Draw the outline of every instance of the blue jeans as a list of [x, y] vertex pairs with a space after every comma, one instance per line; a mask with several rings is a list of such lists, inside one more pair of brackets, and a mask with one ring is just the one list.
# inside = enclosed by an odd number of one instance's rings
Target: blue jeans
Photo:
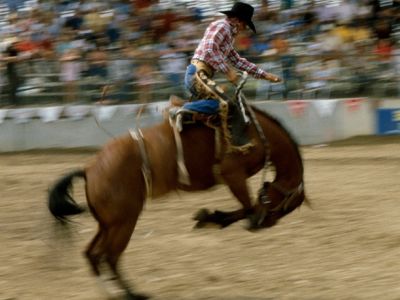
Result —
[[193, 64], [189, 64], [186, 70], [184, 81], [184, 85], [186, 90], [192, 95], [196, 97], [198, 96], [198, 94], [195, 88], [194, 79], [197, 69], [196, 68]]
[[197, 100], [193, 102], [189, 102], [184, 104], [184, 108], [190, 110], [195, 111], [206, 114], [214, 114], [218, 113], [219, 109], [219, 102], [214, 99], [199, 99], [199, 93], [196, 89], [195, 80], [195, 75], [197, 71], [196, 67], [191, 63], [187, 68], [185, 74], [184, 83], [186, 90]]

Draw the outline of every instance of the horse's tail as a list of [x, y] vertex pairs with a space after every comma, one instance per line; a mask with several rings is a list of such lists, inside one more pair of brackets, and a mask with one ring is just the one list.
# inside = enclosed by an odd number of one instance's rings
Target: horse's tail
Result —
[[74, 215], [82, 213], [85, 209], [77, 204], [70, 194], [70, 190], [72, 186], [72, 181], [74, 177], [80, 177], [86, 179], [86, 174], [84, 170], [80, 169], [65, 175], [57, 181], [54, 185], [49, 191], [48, 203], [48, 207], [53, 216], [59, 220], [64, 222], [67, 221], [67, 216]]

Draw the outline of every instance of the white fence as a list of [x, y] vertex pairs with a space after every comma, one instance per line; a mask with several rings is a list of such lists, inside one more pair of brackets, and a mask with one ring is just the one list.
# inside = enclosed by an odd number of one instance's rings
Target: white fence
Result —
[[[20, 151], [33, 149], [99, 147], [111, 138], [107, 132], [114, 136], [127, 133], [128, 129], [136, 127], [136, 116], [140, 105], [97, 106], [89, 105], [80, 105], [78, 106], [59, 106], [35, 108], [25, 108], [9, 110], [5, 109], [0, 110], [0, 152]], [[301, 145], [319, 144], [347, 138], [358, 135], [370, 135], [375, 133], [375, 108], [372, 102], [366, 98], [348, 99], [306, 100], [253, 102], [256, 106], [268, 112], [282, 122], [293, 135]], [[146, 127], [162, 120], [162, 111], [169, 104], [166, 102], [151, 103], [140, 118], [140, 127]], [[97, 126], [96, 119], [101, 126]]]

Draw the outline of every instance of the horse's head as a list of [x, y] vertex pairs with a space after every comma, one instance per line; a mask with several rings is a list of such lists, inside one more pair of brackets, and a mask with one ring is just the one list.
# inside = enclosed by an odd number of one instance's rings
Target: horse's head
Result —
[[302, 182], [295, 188], [289, 190], [284, 188], [276, 182], [271, 182], [265, 181], [258, 193], [258, 200], [259, 204], [254, 217], [250, 218], [250, 228], [253, 229], [270, 227], [276, 224], [279, 219], [293, 211], [302, 204], [305, 199], [304, 186]]

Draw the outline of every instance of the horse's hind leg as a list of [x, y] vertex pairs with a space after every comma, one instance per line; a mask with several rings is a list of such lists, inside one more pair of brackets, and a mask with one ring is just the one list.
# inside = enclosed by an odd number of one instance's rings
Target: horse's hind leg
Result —
[[92, 270], [96, 276], [100, 276], [100, 271], [99, 267], [101, 259], [103, 254], [101, 250], [101, 247], [99, 247], [99, 242], [104, 234], [104, 233], [101, 227], [99, 227], [98, 231], [88, 246], [86, 251], [85, 252], [86, 257], [89, 261]]
[[108, 232], [104, 226], [100, 226], [97, 233], [88, 246], [85, 254], [96, 277], [99, 284], [103, 291], [107, 294], [109, 298], [113, 298], [116, 293], [115, 290], [117, 287], [114, 282], [115, 282], [115, 274], [111, 278], [107, 278], [104, 273], [104, 263], [106, 256], [106, 247]]
[[[128, 244], [136, 223], [135, 217], [124, 223], [118, 223], [110, 226], [106, 229], [103, 227], [99, 227], [99, 230], [89, 245], [85, 253], [96, 276], [98, 276], [99, 282], [106, 292], [111, 298], [121, 291], [125, 293], [125, 299], [134, 300], [141, 300], [148, 299], [148, 296], [133, 293], [126, 282], [122, 278], [118, 270], [118, 260]], [[106, 262], [112, 274], [111, 278], [103, 278], [103, 268], [100, 267]]]
[[118, 269], [118, 263], [121, 255], [127, 246], [128, 244], [136, 224], [137, 218], [133, 217], [133, 218], [123, 223], [119, 223], [114, 225], [109, 229], [109, 233], [107, 243], [106, 256], [106, 260], [119, 285], [125, 292], [127, 300], [144, 300], [150, 298], [147, 296], [142, 294], [134, 293], [126, 282], [122, 277]]
[[[135, 227], [139, 215], [136, 215], [127, 220], [105, 225], [99, 222], [99, 230], [88, 246], [85, 253], [88, 260], [94, 273], [97, 277], [100, 285], [108, 296], [113, 299], [117, 294], [124, 293], [127, 300], [141, 300], [148, 299], [148, 296], [133, 293], [126, 282], [122, 278], [118, 270], [118, 262], [122, 253], [126, 248], [128, 244]], [[105, 262], [108, 266], [112, 276], [106, 277], [104, 272]]]

